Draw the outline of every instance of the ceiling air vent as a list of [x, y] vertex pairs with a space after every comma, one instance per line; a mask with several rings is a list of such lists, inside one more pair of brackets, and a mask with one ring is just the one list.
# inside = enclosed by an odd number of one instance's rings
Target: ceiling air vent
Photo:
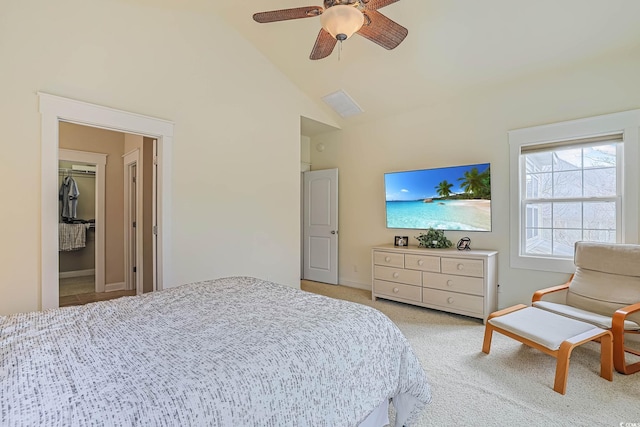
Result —
[[338, 91], [330, 94], [323, 97], [322, 100], [326, 103], [343, 118], [351, 117], [352, 116], [363, 113], [362, 109], [343, 89]]

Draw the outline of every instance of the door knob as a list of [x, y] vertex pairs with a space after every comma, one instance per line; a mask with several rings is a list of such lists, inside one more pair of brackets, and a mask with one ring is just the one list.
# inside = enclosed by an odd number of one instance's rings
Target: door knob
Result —
[[331, 233], [332, 234], [334, 235], [338, 233], [337, 232], [336, 230], [332, 230]]

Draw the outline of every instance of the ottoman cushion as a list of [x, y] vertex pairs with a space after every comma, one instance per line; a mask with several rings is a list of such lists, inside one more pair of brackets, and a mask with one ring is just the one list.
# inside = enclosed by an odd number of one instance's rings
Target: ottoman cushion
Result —
[[558, 350], [563, 341], [586, 332], [591, 331], [602, 330], [593, 325], [569, 318], [543, 310], [531, 307], [528, 307], [508, 314], [490, 319], [488, 322], [494, 326], [530, 340], [551, 350]]

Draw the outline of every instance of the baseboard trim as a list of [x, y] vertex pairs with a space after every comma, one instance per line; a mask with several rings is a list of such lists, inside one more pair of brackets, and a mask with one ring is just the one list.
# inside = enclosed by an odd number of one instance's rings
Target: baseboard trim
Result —
[[126, 290], [125, 286], [125, 282], [116, 282], [118, 283], [113, 283], [105, 284], [105, 292], [110, 292], [117, 291]]
[[79, 270], [63, 272], [59, 272], [59, 278], [62, 279], [66, 278], [79, 277], [95, 275], [95, 269], [88, 269], [84, 270]]

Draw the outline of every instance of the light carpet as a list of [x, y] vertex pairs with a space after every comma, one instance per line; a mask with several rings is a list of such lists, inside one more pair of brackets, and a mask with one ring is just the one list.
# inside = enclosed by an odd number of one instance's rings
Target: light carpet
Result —
[[307, 281], [301, 281], [303, 290], [372, 306], [384, 313], [398, 326], [408, 339], [428, 375], [432, 389], [433, 399], [417, 422], [417, 426], [612, 426], [620, 427], [640, 426], [640, 373], [628, 376], [614, 372], [613, 383], [599, 377], [600, 360], [599, 345], [595, 343], [586, 343], [572, 352], [566, 396], [553, 391], [556, 359], [497, 333], [493, 334], [491, 353], [487, 355], [481, 352], [484, 330], [484, 326], [480, 320], [385, 300], [372, 301], [370, 291]]

